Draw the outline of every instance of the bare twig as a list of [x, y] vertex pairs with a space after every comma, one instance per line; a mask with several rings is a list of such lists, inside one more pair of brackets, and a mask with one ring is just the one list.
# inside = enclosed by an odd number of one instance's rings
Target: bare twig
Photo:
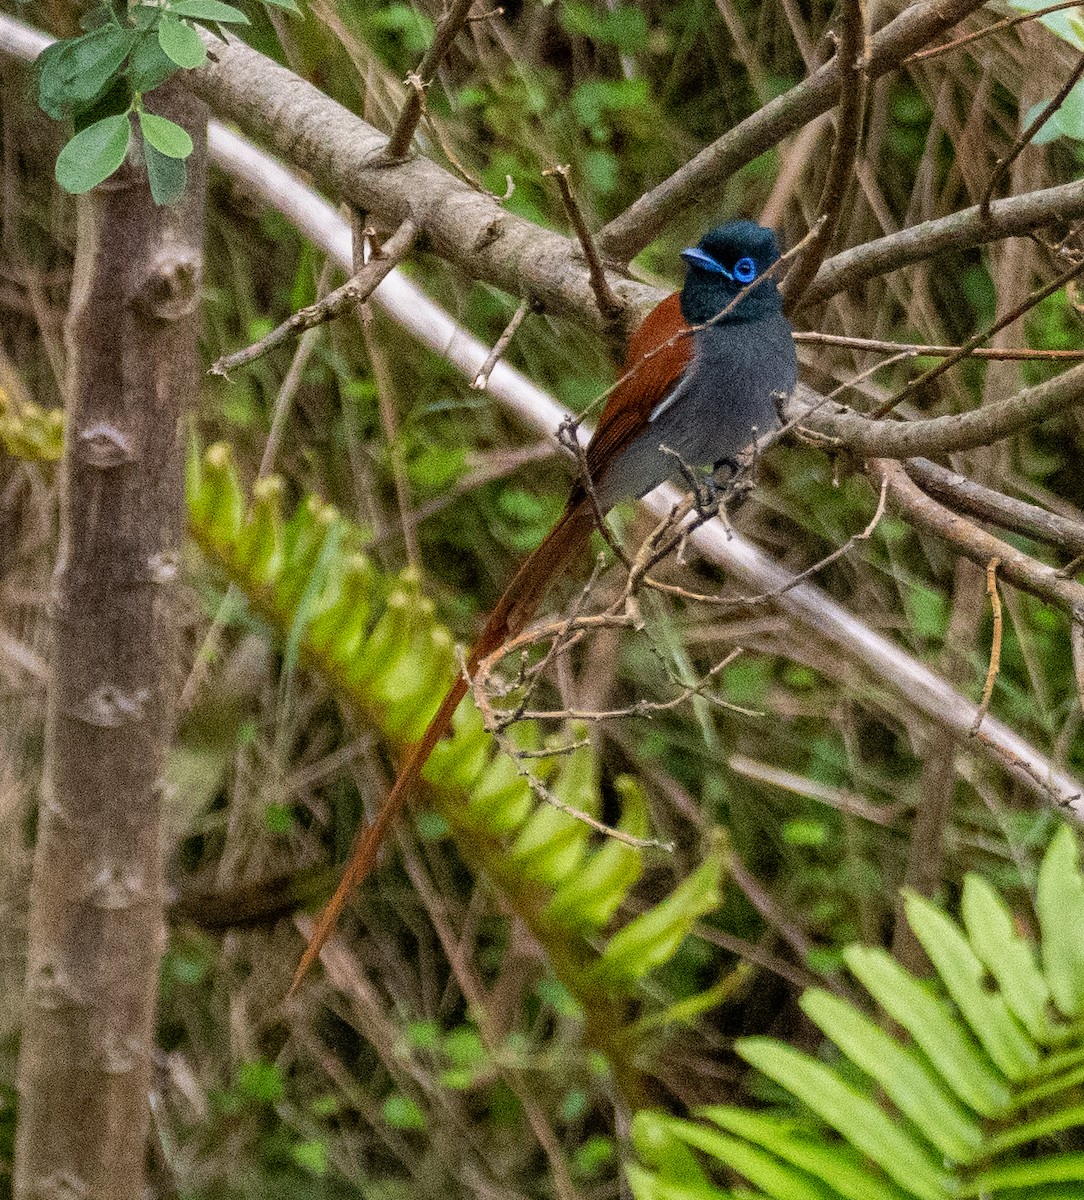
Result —
[[383, 155], [383, 163], [390, 165], [401, 162], [406, 156], [425, 107], [425, 90], [435, 77], [438, 68], [465, 22], [474, 0], [455, 0], [436, 27], [433, 41], [415, 72], [410, 73], [407, 78], [408, 92], [406, 100]]
[[1081, 7], [1081, 0], [1060, 0], [1060, 2], [1018, 15], [996, 21], [982, 29], [952, 40], [946, 43], [919, 51], [904, 60], [901, 65], [905, 66], [932, 58], [963, 47], [997, 32], [1004, 30], [1025, 22], [1029, 22], [1050, 14], [1064, 10]]
[[519, 327], [532, 308], [532, 302], [528, 299], [523, 299], [519, 305], [481, 367], [471, 382], [470, 387], [475, 390], [485, 390], [494, 367], [503, 355]]
[[624, 306], [611, 289], [595, 242], [573, 193], [568, 178], [570, 169], [568, 165], [559, 165], [543, 170], [542, 175], [556, 180], [566, 211], [575, 229], [588, 268], [591, 286], [599, 309], [605, 319], [612, 320], [618, 315]]
[[786, 311], [793, 311], [817, 272], [834, 239], [842, 210], [844, 197], [853, 177], [853, 168], [861, 147], [866, 94], [866, 67], [869, 57], [868, 17], [865, 0], [845, 0], [842, 4], [836, 58], [839, 63], [841, 85], [832, 151], [819, 204], [819, 227], [816, 235], [801, 256], [797, 258], [781, 285]]
[[418, 234], [418, 228], [412, 219], [406, 218], [387, 242], [379, 256], [375, 256], [352, 278], [318, 302], [299, 310], [267, 335], [248, 347], [220, 358], [210, 368], [212, 374], [226, 376], [230, 370], [252, 362], [300, 332], [314, 328], [329, 321], [366, 300], [389, 273], [409, 252]]
[[986, 589], [991, 602], [993, 625], [991, 650], [987, 673], [981, 699], [971, 729], [971, 735], [976, 734], [988, 712], [1000, 663], [1002, 640], [1002, 609], [997, 587], [997, 570], [1000, 565], [1000, 558], [994, 556], [986, 566]]
[[1043, 108], [1018, 138], [1006, 156], [998, 159], [988, 182], [979, 206], [982, 219], [988, 219], [993, 195], [998, 183], [1005, 177], [1012, 164], [1043, 126], [1063, 104], [1071, 91], [1084, 74], [1084, 54], [1082, 54], [1075, 68], [1066, 79], [1057, 93]]
[[1084, 270], [1084, 255], [1079, 255], [1076, 261], [1046, 284], [1032, 292], [1008, 313], [997, 319], [990, 327], [976, 334], [941, 362], [909, 382], [904, 388], [881, 404], [870, 416], [875, 419], [881, 418], [968, 356], [980, 345], [1001, 330], [1007, 327], [1048, 296], [1059, 290]]
[[887, 485], [883, 480], [878, 501], [874, 514], [864, 529], [851, 537], [829, 554], [774, 589], [752, 596], [732, 597], [695, 593], [679, 586], [652, 579], [645, 580], [653, 589], [691, 602], [708, 604], [725, 608], [746, 608], [760, 606], [776, 600], [792, 588], [805, 581], [848, 553], [859, 543], [869, 539], [882, 519], [886, 503]]
[[[945, 357], [960, 353], [962, 347], [951, 345], [931, 345], [919, 343], [902, 343], [893, 341], [823, 333], [818, 331], [796, 331], [793, 335], [795, 342], [802, 344], [834, 346], [866, 352], [898, 354], [905, 353], [910, 357]], [[1049, 361], [1074, 362], [1084, 360], [1084, 350], [1064, 349], [1001, 348], [979, 346], [970, 351], [971, 357], [999, 361]]]

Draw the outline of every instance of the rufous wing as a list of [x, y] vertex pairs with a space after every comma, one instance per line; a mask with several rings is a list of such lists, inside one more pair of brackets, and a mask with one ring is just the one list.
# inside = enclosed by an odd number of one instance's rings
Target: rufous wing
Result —
[[680, 381], [693, 356], [692, 331], [681, 314], [680, 293], [673, 293], [653, 309], [630, 340], [620, 380], [611, 393], [600, 415], [595, 432], [586, 450], [587, 467], [593, 480], [600, 483], [607, 468], [644, 429], [652, 413]]

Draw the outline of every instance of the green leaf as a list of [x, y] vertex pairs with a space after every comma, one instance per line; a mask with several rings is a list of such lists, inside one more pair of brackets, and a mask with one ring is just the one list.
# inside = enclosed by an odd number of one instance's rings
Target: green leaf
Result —
[[301, 14], [301, 9], [295, 0], [262, 0], [265, 5], [285, 10], [294, 13]]
[[315, 1175], [322, 1176], [326, 1174], [328, 1169], [328, 1149], [326, 1143], [319, 1139], [310, 1139], [298, 1143], [291, 1147], [291, 1157], [297, 1165]]
[[155, 203], [160, 206], [174, 205], [183, 195], [187, 184], [187, 166], [183, 159], [169, 157], [161, 153], [147, 142], [144, 142], [144, 154], [151, 193]]
[[630, 1132], [635, 1149], [641, 1159], [661, 1173], [680, 1182], [685, 1187], [693, 1186], [706, 1189], [710, 1187], [708, 1179], [694, 1156], [680, 1138], [676, 1136], [675, 1123], [672, 1119], [654, 1110], [645, 1108], [639, 1110], [633, 1119]]
[[1062, 826], [1052, 840], [1039, 870], [1036, 900], [1042, 933], [1042, 959], [1045, 976], [1057, 1008], [1066, 1016], [1075, 1017], [1084, 1014], [1084, 885], [1078, 865], [1078, 849], [1075, 836], [1067, 826]]
[[1048, 1035], [1047, 1005], [1050, 999], [1049, 987], [1038, 965], [1032, 945], [1017, 932], [1011, 912], [993, 887], [984, 879], [972, 873], [965, 878], [961, 909], [971, 946], [996, 981], [1010, 1008], [1035, 1038], [1042, 1040]]
[[80, 37], [56, 42], [45, 49], [36, 60], [39, 76], [39, 103], [46, 113], [56, 119], [66, 119], [80, 109], [89, 106], [108, 85], [119, 69], [135, 41], [135, 30], [110, 23]]
[[85, 193], [115, 172], [125, 160], [130, 133], [130, 122], [127, 114], [108, 117], [95, 123], [74, 136], [62, 149], [56, 163], [55, 176], [60, 186], [72, 194]]
[[875, 1174], [849, 1148], [804, 1136], [791, 1129], [787, 1123], [772, 1115], [728, 1106], [713, 1106], [698, 1111], [699, 1115], [758, 1145], [801, 1168], [831, 1187], [845, 1200], [908, 1200], [907, 1196], [887, 1180]]
[[[582, 868], [558, 884], [552, 899], [546, 910], [547, 916], [556, 922], [587, 930], [602, 928], [609, 920], [641, 873], [643, 864], [642, 850], [610, 837], [602, 847], [591, 854]], [[645, 837], [647, 832], [647, 817], [643, 794], [634, 781], [622, 776], [614, 784], [622, 794], [625, 806], [620, 829], [634, 837]]]
[[139, 35], [128, 58], [127, 74], [132, 90], [139, 93], [148, 92], [159, 86], [178, 69], [177, 64], [162, 51], [156, 27]]
[[719, 904], [718, 886], [722, 868], [722, 852], [716, 851], [666, 898], [630, 922], [613, 936], [591, 969], [593, 979], [606, 987], [639, 979], [672, 957], [697, 919], [714, 910]]
[[410, 1098], [399, 1095], [393, 1095], [384, 1100], [382, 1107], [383, 1117], [387, 1124], [393, 1128], [403, 1130], [424, 1130], [427, 1126], [427, 1121], [424, 1113], [417, 1103]]
[[168, 15], [163, 15], [158, 27], [158, 38], [161, 49], [179, 67], [192, 69], [203, 65], [207, 58], [206, 50], [198, 33], [193, 27]]
[[880, 1085], [902, 1113], [909, 1117], [930, 1143], [947, 1156], [963, 1162], [970, 1161], [983, 1144], [983, 1131], [947, 1092], [931, 1070], [911, 1051], [899, 1045], [872, 1021], [843, 1000], [822, 989], [814, 988], [804, 993], [800, 1001], [801, 1008], [841, 1050]]
[[938, 1168], [933, 1158], [905, 1130], [900, 1123], [881, 1110], [878, 1105], [846, 1084], [827, 1066], [787, 1046], [768, 1038], [744, 1038], [735, 1043], [738, 1053], [767, 1076], [800, 1099], [824, 1121], [839, 1132], [855, 1147], [875, 1162], [894, 1180], [921, 1200], [944, 1200], [950, 1182]]
[[954, 921], [937, 907], [915, 893], [909, 892], [904, 896], [907, 919], [950, 994], [978, 1039], [999, 1069], [1011, 1080], [1018, 1083], [1032, 1074], [1039, 1063], [1039, 1050], [1022, 1031], [1002, 995], [989, 993], [983, 986], [984, 972], [983, 965]]
[[187, 131], [173, 121], [156, 114], [144, 111], [139, 111], [139, 120], [141, 131], [146, 142], [166, 157], [177, 159], [184, 159], [190, 156], [193, 150], [193, 142]]
[[980, 1196], [992, 1193], [993, 1189], [1032, 1188], [1051, 1183], [1084, 1183], [1084, 1152], [1065, 1153], [990, 1169], [977, 1175], [968, 1185], [960, 1190], [960, 1196]]
[[104, 118], [129, 113], [132, 103], [130, 86], [122, 74], [113, 78], [105, 89], [97, 95], [89, 105], [81, 108], [72, 115], [73, 133], [78, 133]]
[[236, 1080], [236, 1091], [247, 1098], [261, 1103], [272, 1104], [283, 1097], [285, 1086], [282, 1074], [277, 1065], [259, 1060], [242, 1062], [237, 1069]]
[[885, 950], [855, 945], [844, 950], [845, 961], [852, 972], [890, 1016], [910, 1032], [933, 1066], [962, 1100], [982, 1116], [998, 1116], [1008, 1108], [1011, 1097], [1003, 1078], [994, 1069], [946, 1003], [906, 971]]
[[694, 1123], [674, 1119], [669, 1123], [677, 1136], [690, 1145], [709, 1154], [719, 1162], [725, 1164], [771, 1196], [784, 1200], [835, 1200], [833, 1194], [824, 1185], [797, 1168], [783, 1163], [757, 1146], [743, 1140]]
[[250, 24], [249, 19], [242, 11], [220, 0], [170, 0], [169, 11], [177, 16], [203, 20], [225, 24]]

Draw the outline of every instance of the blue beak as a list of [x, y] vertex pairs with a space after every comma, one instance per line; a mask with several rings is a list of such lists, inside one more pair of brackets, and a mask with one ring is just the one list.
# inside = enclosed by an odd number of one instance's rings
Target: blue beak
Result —
[[681, 250], [681, 256], [687, 263], [708, 271], [721, 274], [732, 278], [731, 273], [709, 254], [697, 247]]

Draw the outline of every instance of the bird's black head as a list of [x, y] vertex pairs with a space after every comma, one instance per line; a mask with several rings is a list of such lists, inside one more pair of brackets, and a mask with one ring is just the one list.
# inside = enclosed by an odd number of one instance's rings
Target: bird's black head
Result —
[[[696, 247], [681, 252], [689, 268], [681, 295], [681, 313], [689, 324], [696, 325], [711, 321], [746, 287], [760, 277], [781, 255], [773, 231], [750, 220], [736, 220], [709, 231]], [[774, 277], [761, 282], [722, 321], [729, 323], [757, 320], [781, 310], [782, 301]]]

